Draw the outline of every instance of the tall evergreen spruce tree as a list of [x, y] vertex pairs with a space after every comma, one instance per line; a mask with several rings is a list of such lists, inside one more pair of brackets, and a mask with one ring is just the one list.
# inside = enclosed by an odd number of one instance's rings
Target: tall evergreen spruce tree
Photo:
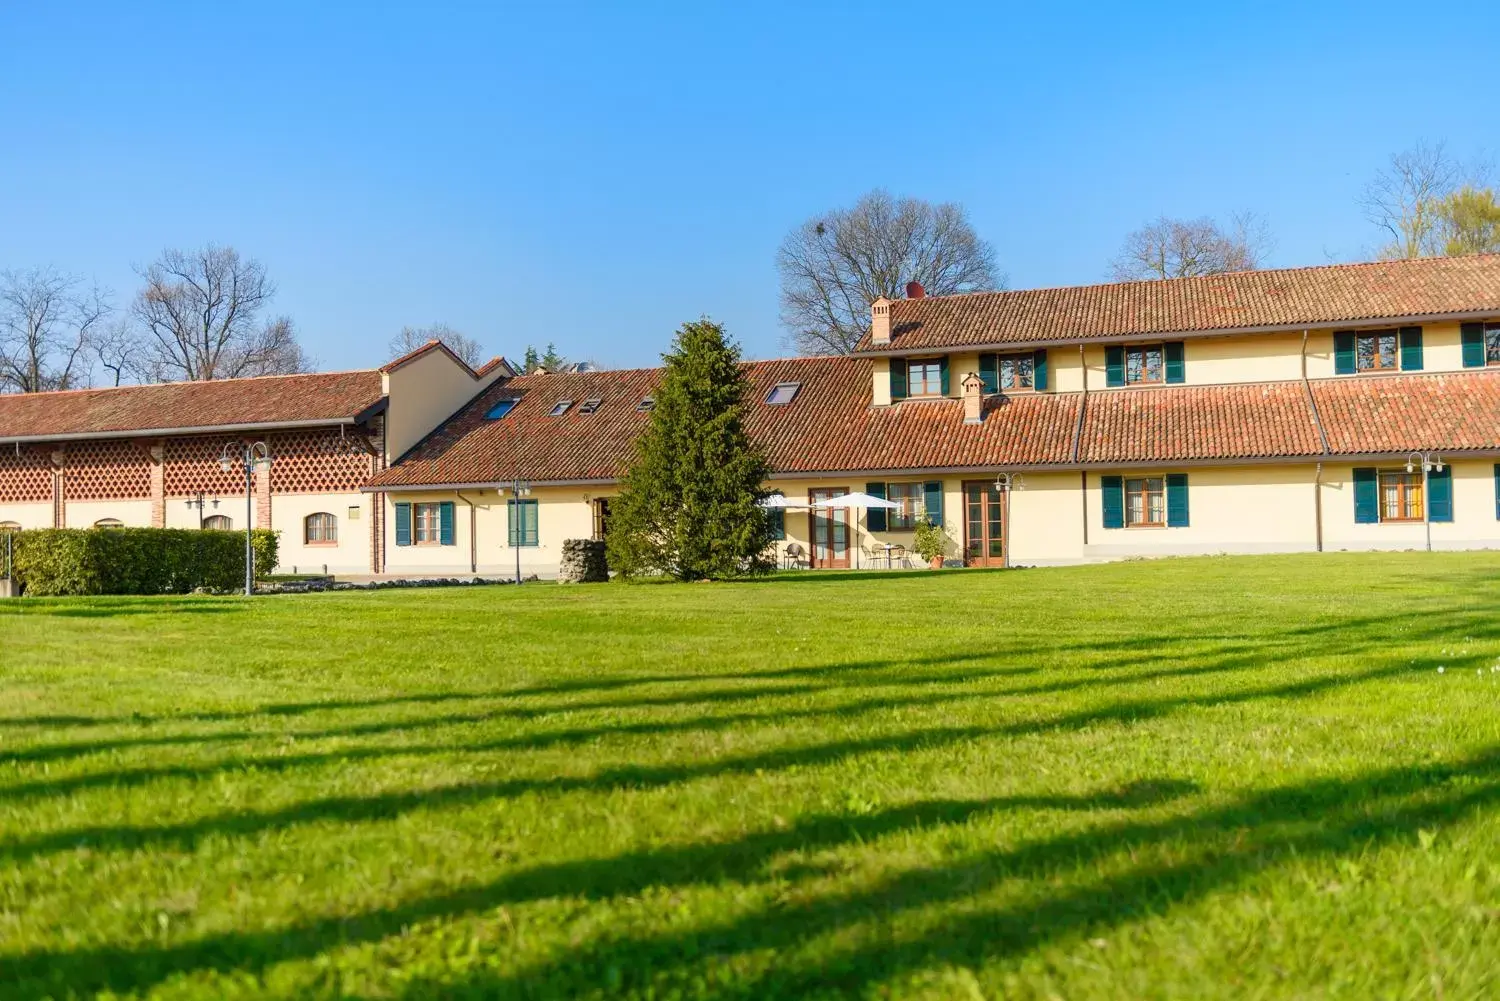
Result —
[[739, 363], [739, 346], [727, 341], [722, 326], [705, 319], [682, 326], [664, 360], [666, 367], [648, 427], [640, 439], [612, 509], [608, 540], [610, 565], [622, 575], [665, 574], [684, 580], [715, 579], [765, 572], [773, 565], [765, 554], [773, 539], [771, 519], [759, 503], [766, 495], [763, 484], [770, 470], [763, 450], [751, 441], [744, 430], [747, 382]]

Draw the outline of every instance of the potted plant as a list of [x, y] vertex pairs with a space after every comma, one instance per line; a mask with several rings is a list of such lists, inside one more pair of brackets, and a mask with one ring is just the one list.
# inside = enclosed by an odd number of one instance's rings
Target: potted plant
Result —
[[933, 523], [923, 516], [916, 524], [913, 541], [913, 547], [920, 557], [927, 561], [932, 569], [942, 569], [947, 542], [947, 536], [941, 525]]

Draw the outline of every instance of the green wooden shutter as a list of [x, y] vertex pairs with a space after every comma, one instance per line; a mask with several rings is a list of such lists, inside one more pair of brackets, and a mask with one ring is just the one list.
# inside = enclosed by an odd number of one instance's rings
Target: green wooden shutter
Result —
[[454, 502], [446, 501], [439, 504], [440, 526], [439, 536], [441, 546], [451, 546], [455, 544], [454, 533]]
[[926, 516], [929, 523], [940, 526], [944, 523], [942, 482], [938, 481], [928, 481], [923, 484], [924, 502]]
[[534, 547], [539, 546], [539, 502], [535, 500], [526, 501], [525, 507], [526, 523], [524, 540], [526, 545]]
[[983, 393], [992, 394], [999, 393], [998, 355], [991, 353], [987, 353], [979, 355], [979, 375], [983, 384]]
[[1183, 341], [1170, 341], [1163, 344], [1165, 367], [1165, 381], [1169, 384], [1181, 384], [1185, 382], [1185, 346]]
[[1359, 524], [1371, 524], [1379, 522], [1379, 494], [1377, 470], [1372, 467], [1357, 467], [1353, 471], [1355, 522]]
[[940, 393], [944, 396], [949, 395], [950, 389], [949, 359], [945, 356], [939, 359], [940, 387]]
[[1189, 527], [1188, 474], [1168, 474], [1165, 479], [1167, 510], [1167, 527]]
[[1495, 500], [1496, 519], [1500, 521], [1500, 463], [1494, 465]]
[[1103, 521], [1103, 527], [1107, 529], [1124, 527], [1124, 497], [1123, 476], [1101, 476], [1101, 505]]
[[411, 504], [404, 502], [394, 504], [395, 514], [395, 545], [400, 546], [410, 546], [412, 542], [412, 531]]
[[1420, 371], [1423, 367], [1423, 344], [1422, 327], [1416, 326], [1399, 328], [1400, 360], [1401, 369], [1407, 371]]
[[1124, 348], [1120, 346], [1109, 346], [1105, 348], [1106, 356], [1107, 387], [1120, 387], [1125, 385], [1124, 366]]
[[1467, 368], [1478, 367], [1484, 367], [1486, 363], [1486, 350], [1483, 323], [1463, 323], [1461, 327], [1462, 359], [1463, 366]]
[[519, 500], [515, 498], [510, 498], [507, 504], [507, 539], [509, 548], [517, 548], [520, 544], [523, 528], [522, 524], [523, 514], [519, 508]]
[[890, 373], [891, 397], [893, 402], [905, 399], [908, 395], [908, 361], [903, 358], [891, 358], [890, 363]]
[[785, 520], [785, 508], [771, 508], [769, 514], [773, 537], [774, 541], [785, 541], [786, 537]]
[[[867, 528], [871, 531], [886, 531], [888, 523], [887, 509], [872, 508], [867, 511]], [[873, 496], [885, 499], [886, 495], [886, 487], [884, 482], [866, 483], [865, 492]]]
[[1355, 347], [1355, 333], [1351, 331], [1339, 331], [1334, 333], [1335, 374], [1354, 374], [1356, 370]]
[[1441, 471], [1434, 469], [1428, 473], [1428, 516], [1430, 521], [1446, 523], [1453, 521], [1453, 503], [1452, 470], [1451, 465], [1444, 465]]
[[1046, 349], [1037, 349], [1033, 355], [1034, 389], [1038, 391], [1044, 391], [1048, 389], [1048, 353]]

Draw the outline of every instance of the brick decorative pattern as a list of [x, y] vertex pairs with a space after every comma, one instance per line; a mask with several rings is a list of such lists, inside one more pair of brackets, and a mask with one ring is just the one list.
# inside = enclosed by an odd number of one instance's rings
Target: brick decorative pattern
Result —
[[226, 445], [230, 446], [232, 454], [239, 456], [240, 439], [215, 436], [169, 438], [164, 447], [163, 495], [170, 498], [191, 497], [200, 492], [210, 497], [242, 496], [245, 490], [243, 473], [237, 463], [227, 473], [220, 468], [219, 459]]
[[147, 452], [129, 440], [106, 439], [69, 443], [65, 450], [64, 469], [65, 500], [72, 501], [147, 499], [151, 496], [151, 464]]
[[364, 439], [348, 431], [341, 437], [337, 429], [272, 435], [266, 439], [273, 459], [270, 474], [270, 491], [279, 494], [355, 492], [368, 480], [372, 470]]
[[14, 446], [0, 446], [0, 503], [48, 502], [53, 499], [53, 469], [49, 449], [23, 445], [18, 452]]

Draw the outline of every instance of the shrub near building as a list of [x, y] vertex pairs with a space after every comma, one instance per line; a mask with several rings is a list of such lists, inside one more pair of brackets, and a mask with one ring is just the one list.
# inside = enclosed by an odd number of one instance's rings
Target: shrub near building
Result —
[[[17, 533], [14, 538], [14, 575], [25, 593], [32, 596], [139, 595], [186, 593], [200, 587], [226, 591], [242, 586], [244, 578], [244, 533], [223, 531], [140, 528], [111, 529], [54, 529]], [[277, 535], [270, 530], [257, 530], [251, 534], [257, 577], [265, 577], [274, 570], [277, 558]]]

